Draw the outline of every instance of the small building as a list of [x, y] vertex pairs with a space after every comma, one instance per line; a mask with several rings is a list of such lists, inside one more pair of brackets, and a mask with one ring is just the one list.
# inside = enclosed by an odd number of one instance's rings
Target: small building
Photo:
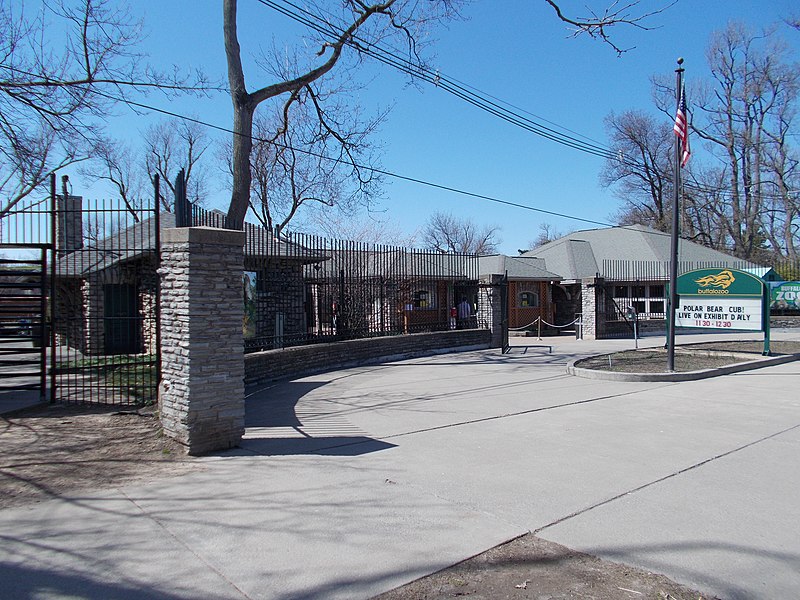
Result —
[[566, 324], [558, 322], [553, 299], [554, 290], [561, 280], [560, 276], [546, 269], [544, 259], [525, 256], [485, 255], [479, 257], [479, 272], [481, 281], [487, 281], [493, 276], [507, 276], [508, 285], [507, 302], [508, 325], [510, 330], [536, 327], [539, 319], [549, 326]]
[[[156, 304], [159, 281], [156, 227], [157, 218], [151, 217], [119, 229], [114, 235], [92, 240], [80, 219], [75, 219], [74, 227], [84, 232], [84, 236], [64, 235], [64, 239], [72, 240], [69, 246], [59, 249], [56, 268], [54, 308], [56, 316], [53, 320], [58, 343], [88, 355], [152, 354], [156, 347]], [[327, 257], [272, 235], [261, 227], [245, 226], [245, 283], [252, 283], [244, 290], [252, 309], [251, 336], [271, 339], [307, 335], [307, 318], [304, 267], [324, 261]], [[163, 212], [158, 220], [161, 229], [175, 227], [175, 214]], [[72, 214], [81, 214], [77, 204]], [[275, 302], [279, 296], [284, 302]]]
[[[654, 328], [663, 328], [667, 305], [666, 300], [670, 269], [671, 235], [639, 225], [577, 231], [537, 248], [523, 253], [523, 257], [540, 259], [547, 270], [559, 275], [561, 279], [553, 288], [556, 319], [563, 322], [581, 315], [584, 337], [609, 337], [629, 334], [632, 330], [629, 320], [630, 310], [635, 311], [640, 321], [651, 321]], [[681, 238], [679, 242], [679, 272], [702, 268], [728, 267], [745, 270], [756, 268], [754, 264]]]

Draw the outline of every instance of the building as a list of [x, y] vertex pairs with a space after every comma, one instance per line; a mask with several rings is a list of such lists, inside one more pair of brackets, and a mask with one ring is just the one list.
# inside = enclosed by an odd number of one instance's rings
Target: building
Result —
[[508, 325], [511, 330], [536, 327], [539, 319], [550, 325], [562, 325], [555, 310], [554, 294], [561, 277], [545, 268], [545, 261], [540, 258], [525, 256], [514, 257], [501, 255], [479, 256], [479, 271], [481, 281], [489, 281], [494, 277], [508, 277], [507, 305]]
[[[523, 253], [522, 257], [540, 259], [547, 270], [557, 274], [562, 279], [554, 284], [553, 293], [556, 319], [560, 322], [581, 316], [584, 337], [605, 337], [628, 334], [633, 330], [630, 321], [631, 310], [635, 312], [643, 327], [663, 328], [666, 310], [667, 285], [670, 269], [671, 235], [640, 225], [577, 231], [535, 249]], [[760, 268], [754, 264], [681, 238], [679, 242], [678, 273], [695, 269], [722, 267], [750, 270]]]

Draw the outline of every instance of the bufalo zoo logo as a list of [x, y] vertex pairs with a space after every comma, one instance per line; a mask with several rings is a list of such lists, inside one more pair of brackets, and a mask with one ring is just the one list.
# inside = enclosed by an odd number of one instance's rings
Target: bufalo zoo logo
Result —
[[733, 273], [729, 270], [723, 270], [715, 275], [707, 275], [695, 280], [698, 285], [697, 293], [702, 295], [706, 294], [711, 295], [723, 295], [729, 293], [728, 289], [735, 280]]

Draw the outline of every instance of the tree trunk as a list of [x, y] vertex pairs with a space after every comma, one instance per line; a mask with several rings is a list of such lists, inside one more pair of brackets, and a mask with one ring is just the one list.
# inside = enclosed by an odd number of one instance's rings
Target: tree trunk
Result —
[[238, 227], [244, 222], [250, 203], [251, 179], [250, 158], [253, 144], [252, 140], [253, 118], [255, 107], [251, 102], [238, 102], [234, 98], [234, 122], [232, 170], [233, 180], [231, 202], [227, 213], [228, 227]]

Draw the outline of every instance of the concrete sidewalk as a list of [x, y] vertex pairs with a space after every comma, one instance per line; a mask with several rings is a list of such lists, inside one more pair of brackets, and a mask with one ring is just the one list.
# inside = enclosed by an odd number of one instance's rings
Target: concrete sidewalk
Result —
[[[90, 494], [0, 512], [2, 598], [366, 598], [449, 565], [530, 530], [570, 547], [663, 573], [676, 580], [727, 598], [789, 598], [800, 588], [800, 393], [800, 364], [795, 363], [719, 378], [687, 383], [598, 382], [566, 376], [565, 365], [573, 358], [633, 346], [632, 340], [585, 342], [565, 338], [517, 338], [509, 355], [491, 351], [447, 355], [329, 373], [269, 386], [248, 398], [248, 431], [240, 450], [204, 459], [205, 471], [148, 485]], [[646, 338], [641, 344], [663, 345], [663, 338]], [[800, 334], [775, 332], [774, 339]]]

